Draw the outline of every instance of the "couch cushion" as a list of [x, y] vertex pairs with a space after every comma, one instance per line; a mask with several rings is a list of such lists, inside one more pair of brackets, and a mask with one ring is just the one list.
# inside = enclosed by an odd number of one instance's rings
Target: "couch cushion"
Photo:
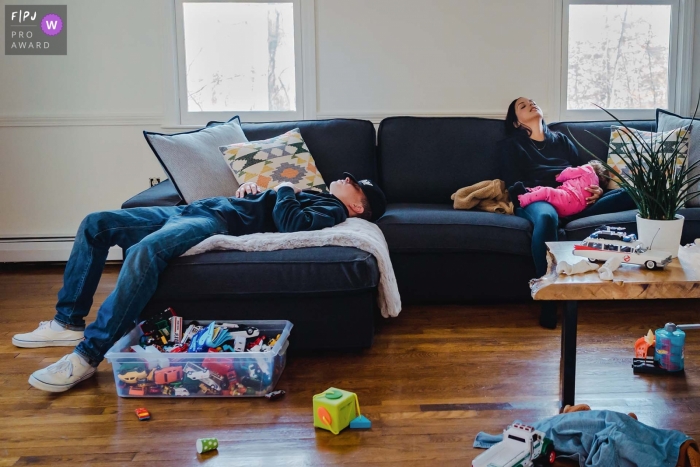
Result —
[[300, 190], [312, 189], [328, 193], [328, 188], [311, 155], [298, 129], [294, 129], [281, 135], [265, 140], [233, 144], [219, 147], [223, 156], [239, 184], [250, 182], [256, 183], [261, 190], [271, 189], [282, 183], [287, 182], [291, 183]]
[[[688, 143], [688, 161], [687, 163], [689, 167], [696, 163], [700, 162], [700, 127], [700, 120], [697, 119], [683, 118], [677, 115], [666, 111], [662, 109], [657, 109], [656, 116], [657, 131], [662, 132], [684, 127], [693, 124]], [[695, 197], [685, 204], [688, 207], [700, 207], [700, 197]], [[690, 171], [690, 178], [700, 175], [700, 165], [696, 165], [694, 169]], [[695, 187], [691, 187], [692, 191], [700, 190], [700, 184], [696, 184]]]
[[[570, 222], [563, 228], [566, 235], [566, 240], [573, 241], [577, 241], [582, 240], [595, 230], [595, 228], [604, 225], [609, 225], [626, 227], [627, 231], [633, 233], [637, 233], [636, 218], [637, 210], [630, 210], [621, 212], [585, 217]], [[700, 238], [700, 208], [684, 208], [677, 212], [685, 217], [681, 242], [683, 244], [692, 243], [696, 238]]]
[[[585, 148], [592, 152], [601, 160], [606, 160], [608, 155], [608, 145], [610, 140], [611, 126], [620, 124], [615, 121], [608, 120], [606, 121], [572, 122], [559, 122], [548, 125], [551, 130], [561, 132], [571, 139], [581, 155], [588, 154], [576, 143], [576, 139]], [[651, 120], [623, 121], [628, 127], [645, 131], [655, 131], [656, 127], [655, 121]], [[596, 136], [606, 142], [604, 143], [598, 140]]]
[[[390, 251], [395, 252], [447, 252], [482, 251], [506, 253], [531, 256], [531, 224], [526, 220], [515, 216], [467, 210], [454, 210], [450, 205], [430, 204], [389, 204], [386, 213], [377, 223], [385, 235]], [[474, 265], [465, 265], [465, 267], [479, 267]]]
[[255, 141], [267, 139], [280, 135], [288, 131], [298, 128], [324, 179], [328, 183], [343, 177], [343, 172], [350, 172], [359, 179], [368, 178], [377, 180], [376, 147], [376, 133], [374, 125], [370, 121], [349, 119], [333, 119], [328, 120], [285, 122], [259, 123], [243, 123], [242, 128], [249, 141]]
[[222, 158], [218, 146], [248, 141], [241, 128], [238, 116], [220, 125], [206, 127], [198, 130], [175, 134], [166, 134], [144, 131], [143, 133], [149, 145], [173, 183], [181, 198], [188, 203], [201, 199], [219, 196], [233, 197], [238, 187], [238, 183]]
[[458, 189], [485, 180], [499, 178], [498, 161], [496, 154], [497, 142], [505, 137], [503, 120], [475, 118], [438, 118], [393, 117], [382, 120], [379, 129], [378, 144], [380, 171], [380, 185], [384, 190], [390, 203], [438, 203], [451, 204], [450, 196]]
[[202, 298], [252, 296], [260, 295], [295, 296], [306, 294], [330, 294], [355, 292], [375, 288], [378, 283], [379, 276], [375, 258], [371, 254], [355, 248], [329, 246], [264, 252], [218, 251], [178, 258], [170, 262], [161, 277], [154, 299]]

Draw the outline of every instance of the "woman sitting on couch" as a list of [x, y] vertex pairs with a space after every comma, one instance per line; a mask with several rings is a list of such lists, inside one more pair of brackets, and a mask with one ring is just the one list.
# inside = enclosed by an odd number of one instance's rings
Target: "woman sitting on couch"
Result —
[[[516, 207], [515, 214], [530, 221], [533, 225], [532, 240], [532, 251], [537, 277], [546, 274], [546, 241], [557, 241], [559, 218], [555, 209], [551, 204], [541, 201], [530, 204], [523, 208], [519, 206], [518, 196], [527, 192], [527, 188], [542, 186], [557, 187], [556, 177], [565, 169], [588, 163], [588, 158], [580, 156], [577, 149], [568, 137], [561, 133], [550, 131], [544, 121], [542, 111], [533, 100], [521, 96], [510, 104], [505, 121], [505, 130], [508, 137], [499, 144], [504, 169], [503, 176], [512, 201]], [[582, 217], [627, 210], [636, 208], [634, 202], [624, 190], [618, 189], [605, 192], [596, 184], [585, 188], [591, 194], [586, 199], [588, 207], [575, 217]], [[556, 328], [556, 302], [544, 302], [540, 317], [540, 324], [547, 328]]]

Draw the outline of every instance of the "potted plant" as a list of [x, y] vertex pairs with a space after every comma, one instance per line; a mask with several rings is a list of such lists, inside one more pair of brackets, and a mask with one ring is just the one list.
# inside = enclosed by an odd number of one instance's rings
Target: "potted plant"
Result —
[[[616, 154], [626, 164], [626, 170], [620, 170], [608, 164], [608, 160], [600, 160], [609, 173], [609, 177], [628, 193], [638, 208], [637, 225], [639, 239], [646, 247], [656, 250], [666, 251], [676, 258], [682, 232], [684, 217], [677, 212], [686, 202], [700, 195], [700, 191], [694, 189], [700, 181], [700, 175], [691, 176], [692, 171], [700, 164], [699, 160], [689, 165], [687, 161], [688, 136], [690, 131], [700, 131], [692, 129], [694, 121], [684, 130], [680, 130], [675, 141], [668, 141], [672, 133], [667, 132], [665, 137], [657, 133], [649, 140], [641, 137], [636, 130], [630, 128], [606, 109], [598, 106], [619, 124], [623, 140], [626, 144], [615, 146], [588, 131], [587, 132], [607, 146], [612, 154]], [[575, 142], [589, 154], [598, 159], [593, 153], [578, 142], [569, 131]], [[693, 115], [694, 119], [700, 105], [700, 99]], [[676, 164], [679, 157], [684, 160], [682, 164]]]

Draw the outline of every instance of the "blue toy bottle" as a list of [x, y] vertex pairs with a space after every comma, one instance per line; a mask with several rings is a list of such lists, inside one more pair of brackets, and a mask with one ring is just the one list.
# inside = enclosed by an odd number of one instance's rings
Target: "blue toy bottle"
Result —
[[674, 323], [667, 323], [664, 327], [656, 330], [655, 335], [656, 340], [655, 349], [654, 360], [662, 368], [670, 372], [680, 371], [684, 369], [684, 349], [685, 335], [684, 331], [678, 329]]

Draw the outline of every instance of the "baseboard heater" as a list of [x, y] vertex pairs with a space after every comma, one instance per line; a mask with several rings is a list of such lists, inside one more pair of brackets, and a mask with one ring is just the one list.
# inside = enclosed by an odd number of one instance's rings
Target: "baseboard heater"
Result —
[[[14, 238], [0, 238], [0, 263], [17, 262], [67, 262], [74, 243], [74, 237], [16, 237]], [[120, 247], [112, 247], [109, 252], [107, 260], [111, 261], [115, 260], [117, 261], [122, 260], [122, 251]]]

